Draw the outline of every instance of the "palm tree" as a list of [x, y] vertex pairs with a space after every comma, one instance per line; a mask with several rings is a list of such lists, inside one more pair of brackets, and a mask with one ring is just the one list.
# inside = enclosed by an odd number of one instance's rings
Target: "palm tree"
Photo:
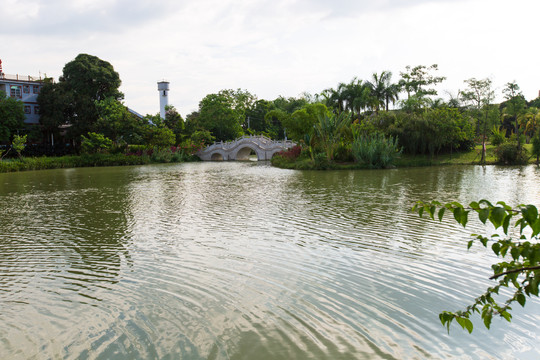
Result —
[[372, 80], [366, 82], [371, 89], [371, 94], [375, 99], [373, 103], [376, 113], [380, 112], [379, 111], [381, 106], [385, 107], [386, 111], [388, 111], [390, 102], [394, 103], [398, 99], [399, 89], [399, 84], [392, 84], [391, 81], [392, 73], [389, 71], [383, 71], [380, 75], [376, 73], [372, 73]]
[[520, 127], [524, 129], [524, 133], [528, 139], [533, 138], [540, 124], [540, 109], [533, 107], [528, 109], [527, 108], [526, 112], [519, 115], [518, 118], [520, 125]]
[[345, 98], [346, 96], [346, 107], [354, 116], [355, 112], [359, 120], [362, 110], [368, 106], [370, 102], [371, 92], [370, 88], [363, 82], [355, 77], [351, 81], [350, 83], [346, 85]]
[[326, 105], [329, 108], [333, 108], [339, 115], [344, 109], [345, 95], [345, 91], [346, 85], [343, 83], [339, 83], [337, 89], [329, 88], [322, 91], [319, 97], [323, 99], [322, 103]]

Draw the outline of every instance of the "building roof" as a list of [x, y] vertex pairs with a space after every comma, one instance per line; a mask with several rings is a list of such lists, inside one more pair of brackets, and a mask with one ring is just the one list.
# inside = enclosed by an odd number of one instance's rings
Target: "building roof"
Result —
[[0, 80], [14, 81], [33, 82], [42, 82], [46, 79], [45, 78], [40, 76], [39, 77], [35, 76], [25, 75], [18, 75], [20, 74], [13, 75], [2, 73], [0, 73]]

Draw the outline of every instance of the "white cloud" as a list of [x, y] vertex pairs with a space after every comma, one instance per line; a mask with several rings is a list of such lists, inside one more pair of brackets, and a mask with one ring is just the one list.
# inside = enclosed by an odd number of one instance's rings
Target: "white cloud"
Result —
[[[8, 1], [11, 14], [18, 14], [19, 18], [9, 17], [0, 29], [0, 43], [7, 44], [0, 53], [5, 72], [35, 74], [41, 71], [58, 78], [64, 65], [79, 53], [89, 53], [111, 62], [122, 78], [127, 105], [142, 113], [158, 112], [157, 80], [167, 78], [171, 83], [170, 101], [184, 115], [196, 109], [199, 101], [207, 94], [226, 88], [245, 88], [260, 98], [273, 99], [279, 95], [296, 96], [304, 91], [314, 93], [342, 82], [348, 82], [355, 76], [365, 80], [374, 72], [391, 70], [396, 81], [406, 65], [439, 63], [440, 74], [449, 78], [440, 88], [457, 92], [466, 78], [490, 76], [501, 89], [506, 82], [516, 79], [529, 99], [536, 97], [540, 88], [540, 80], [537, 70], [538, 48], [535, 44], [537, 15], [540, 5], [536, 0], [518, 0], [511, 3], [503, 0], [415, 1], [396, 0], [392, 1], [248, 0], [151, 1], [147, 0], [69, 1]], [[21, 19], [32, 20], [19, 26]]]

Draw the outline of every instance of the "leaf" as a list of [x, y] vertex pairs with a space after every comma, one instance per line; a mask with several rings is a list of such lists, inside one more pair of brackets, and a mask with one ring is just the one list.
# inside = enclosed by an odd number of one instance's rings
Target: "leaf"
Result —
[[499, 243], [494, 243], [492, 246], [492, 248], [493, 252], [497, 255], [499, 255], [500, 249], [501, 247]]
[[442, 325], [447, 327], [447, 330], [449, 334], [449, 331], [450, 325], [452, 320], [455, 316], [453, 313], [445, 311], [443, 311], [443, 312], [439, 314], [440, 322], [441, 320]]
[[461, 214], [463, 210], [461, 207], [457, 207], [453, 209], [452, 210], [455, 219], [458, 223], [462, 223], [460, 222], [461, 218]]
[[493, 313], [491, 309], [482, 314], [483, 319], [484, 323], [484, 324], [488, 330], [489, 329], [491, 324], [492, 318]]
[[484, 204], [488, 206], [489, 207], [493, 207], [492, 203], [487, 200], [483, 199], [479, 201], [479, 204]]
[[503, 225], [503, 230], [505, 234], [508, 234], [508, 229], [510, 222], [511, 217], [512, 216], [508, 215], [504, 218]]
[[508, 322], [511, 322], [511, 319], [512, 317], [510, 313], [506, 311], [503, 311], [500, 315], [505, 318]]
[[438, 213], [438, 217], [439, 221], [442, 221], [442, 219], [444, 215], [446, 208], [442, 207], [439, 211]]
[[420, 207], [420, 209], [418, 211], [419, 216], [421, 217], [423, 216], [424, 208], [425, 207]]
[[537, 221], [538, 217], [538, 212], [537, 208], [533, 205], [528, 205], [524, 207], [521, 210], [523, 217], [531, 227]]
[[434, 205], [429, 208], [429, 212], [431, 219], [435, 220], [434, 219], [434, 214], [436, 210], [436, 208]]
[[478, 211], [479, 214], [479, 218], [482, 223], [485, 224], [489, 216], [490, 212], [490, 210], [488, 209], [482, 209]]
[[520, 249], [516, 247], [513, 247], [511, 250], [511, 255], [514, 260], [518, 260], [519, 257], [521, 252], [520, 253]]
[[504, 257], [506, 254], [509, 248], [509, 246], [507, 245], [503, 245], [501, 248], [500, 253], [501, 257]]
[[491, 210], [491, 215], [490, 213], [489, 219], [494, 226], [496, 227], [494, 228], [499, 228], [501, 225], [506, 215], [506, 210], [505, 212], [504, 208], [498, 207], [496, 207]]
[[482, 243], [484, 247], [487, 247], [488, 238], [482, 237], [479, 238], [479, 239], [481, 243]]
[[463, 317], [456, 317], [456, 320], [458, 323], [463, 329], [467, 329], [468, 332], [471, 333], [473, 329], [473, 325], [471, 321], [467, 318]]
[[472, 246], [474, 242], [474, 240], [470, 240], [468, 243], [467, 249], [470, 249]]
[[501, 205], [505, 210], [511, 210], [513, 209], [504, 202], [505, 201], [499, 201], [498, 200], [497, 205]]
[[465, 210], [461, 207], [457, 207], [453, 209], [453, 212], [455, 220], [464, 227], [466, 226], [468, 219], [468, 214], [469, 212]]
[[520, 293], [518, 295], [517, 293], [516, 299], [519, 304], [523, 307], [524, 307], [526, 302], [526, 298], [524, 294]]
[[537, 236], [540, 232], [540, 220], [539, 218], [533, 225], [531, 225], [532, 230], [533, 228], [533, 232], [531, 236], [533, 237]]

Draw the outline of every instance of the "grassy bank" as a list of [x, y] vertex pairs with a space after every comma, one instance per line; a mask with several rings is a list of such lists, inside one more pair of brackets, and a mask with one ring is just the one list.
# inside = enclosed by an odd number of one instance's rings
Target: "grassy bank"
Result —
[[176, 156], [173, 153], [171, 157], [166, 155], [156, 156], [143, 155], [141, 156], [135, 155], [113, 154], [87, 154], [89, 155], [53, 157], [26, 157], [18, 159], [12, 159], [0, 161], [0, 172], [11, 172], [33, 170], [84, 167], [140, 165], [154, 163], [161, 163], [176, 162], [193, 161], [193, 157], [188, 157], [181, 155]]
[[[402, 154], [395, 162], [395, 167], [399, 168], [404, 167], [434, 166], [443, 165], [479, 165], [481, 158], [481, 147], [479, 144], [476, 148], [469, 152], [446, 154], [436, 156], [432, 158], [428, 155], [414, 155]], [[319, 162], [306, 158], [301, 157], [294, 159], [276, 156], [272, 160], [272, 165], [277, 167], [286, 169], [309, 170], [339, 170], [366, 169], [366, 165], [354, 163]], [[486, 150], [486, 164], [497, 164], [497, 159], [495, 155], [495, 146], [487, 145]], [[531, 153], [532, 145], [527, 144], [523, 146]], [[536, 158], [531, 157], [529, 161], [530, 165], [536, 163]]]

